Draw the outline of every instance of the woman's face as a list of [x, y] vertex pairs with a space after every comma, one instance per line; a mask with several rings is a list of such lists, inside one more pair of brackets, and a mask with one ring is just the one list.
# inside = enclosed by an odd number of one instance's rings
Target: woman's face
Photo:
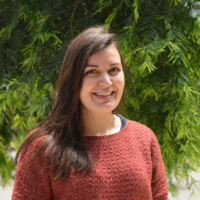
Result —
[[97, 112], [109, 112], [115, 109], [118, 105], [121, 99], [124, 87], [124, 74], [119, 53], [116, 47], [112, 44], [107, 47], [93, 54], [88, 60], [86, 68], [85, 67], [83, 82], [80, 95], [80, 99], [83, 107], [88, 111]]

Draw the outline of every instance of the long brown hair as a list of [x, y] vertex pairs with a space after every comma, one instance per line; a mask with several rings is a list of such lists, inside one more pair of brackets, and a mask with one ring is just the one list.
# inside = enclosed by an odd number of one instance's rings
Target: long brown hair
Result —
[[40, 136], [47, 135], [48, 137], [42, 146], [46, 153], [48, 151], [48, 157], [50, 161], [50, 165], [55, 173], [55, 180], [65, 179], [69, 175], [71, 167], [73, 166], [77, 173], [85, 169], [85, 173], [89, 173], [91, 171], [92, 165], [91, 161], [84, 143], [84, 139], [82, 135], [83, 126], [81, 118], [80, 94], [83, 80], [84, 70], [87, 64], [89, 57], [96, 52], [106, 47], [111, 44], [114, 44], [118, 50], [120, 55], [123, 68], [124, 68], [123, 60], [117, 44], [117, 38], [115, 34], [108, 33], [103, 27], [93, 27], [86, 30], [79, 35], [71, 42], [65, 55], [60, 74], [57, 82], [55, 100], [53, 109], [51, 113], [35, 130], [31, 135], [30, 133], [19, 149], [16, 156], [15, 162], [17, 163], [18, 158], [23, 149], [32, 141]]

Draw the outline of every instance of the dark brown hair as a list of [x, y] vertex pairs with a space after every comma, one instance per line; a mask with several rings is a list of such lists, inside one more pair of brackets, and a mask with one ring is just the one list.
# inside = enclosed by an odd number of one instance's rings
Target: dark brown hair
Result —
[[33, 133], [29, 135], [18, 150], [15, 162], [17, 163], [18, 158], [23, 149], [32, 141], [40, 136], [47, 135], [48, 139], [44, 143], [41, 148], [48, 152], [49, 164], [55, 174], [55, 180], [65, 179], [69, 174], [71, 167], [73, 166], [77, 173], [85, 169], [86, 174], [91, 171], [92, 165], [91, 161], [84, 143], [84, 139], [82, 135], [83, 126], [81, 118], [80, 94], [83, 80], [84, 70], [87, 64], [89, 57], [96, 52], [106, 47], [111, 44], [114, 44], [118, 50], [120, 55], [123, 68], [124, 68], [123, 60], [117, 44], [117, 38], [115, 34], [108, 33], [103, 27], [93, 27], [86, 30], [79, 35], [71, 42], [65, 55], [60, 74], [57, 82], [55, 100], [53, 109], [50, 115], [37, 127]]

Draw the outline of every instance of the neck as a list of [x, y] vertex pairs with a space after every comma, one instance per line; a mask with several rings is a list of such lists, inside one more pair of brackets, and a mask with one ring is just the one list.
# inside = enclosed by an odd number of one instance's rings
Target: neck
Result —
[[121, 119], [116, 116], [111, 113], [113, 112], [103, 113], [94, 113], [83, 111], [82, 114], [82, 118], [84, 130], [83, 136], [98, 136], [109, 135], [115, 133], [119, 131], [121, 126]]

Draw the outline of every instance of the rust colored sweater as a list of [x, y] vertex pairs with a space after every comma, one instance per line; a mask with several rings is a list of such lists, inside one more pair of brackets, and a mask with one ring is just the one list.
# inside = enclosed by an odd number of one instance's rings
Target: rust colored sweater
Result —
[[[26, 160], [37, 151], [38, 142], [45, 139], [45, 137], [35, 139], [26, 149], [20, 159], [16, 174], [12, 200], [116, 200], [168, 200], [168, 188], [166, 180], [165, 170], [159, 145], [155, 134], [147, 127], [139, 123], [127, 119], [127, 125], [120, 131], [114, 134], [103, 136], [92, 136], [84, 137], [87, 148], [93, 164], [92, 171], [88, 176], [83, 173], [76, 173], [72, 170], [69, 177], [64, 180], [54, 182], [52, 174], [48, 175], [48, 171], [42, 170], [34, 170], [31, 168], [23, 166]], [[37, 155], [32, 166], [42, 169], [42, 160]]]

